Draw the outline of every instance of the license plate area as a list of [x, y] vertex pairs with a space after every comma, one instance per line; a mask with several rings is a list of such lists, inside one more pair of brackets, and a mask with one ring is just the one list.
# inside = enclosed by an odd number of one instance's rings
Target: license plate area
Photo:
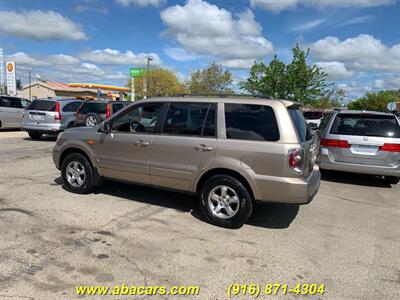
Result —
[[352, 145], [351, 149], [353, 153], [371, 155], [376, 154], [379, 148], [378, 146], [370, 145]]

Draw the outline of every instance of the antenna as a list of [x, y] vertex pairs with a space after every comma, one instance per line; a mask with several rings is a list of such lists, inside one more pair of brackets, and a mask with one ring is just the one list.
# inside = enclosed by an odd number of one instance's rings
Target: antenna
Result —
[[2, 48], [0, 48], [0, 94], [3, 94], [4, 92], [4, 82], [5, 84], [4, 75], [4, 53]]

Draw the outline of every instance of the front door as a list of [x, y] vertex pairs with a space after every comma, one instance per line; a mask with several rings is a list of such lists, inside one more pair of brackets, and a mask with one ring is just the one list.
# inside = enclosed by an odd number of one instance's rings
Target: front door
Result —
[[102, 133], [95, 147], [95, 151], [98, 157], [98, 165], [103, 176], [121, 180], [148, 184], [150, 183], [149, 174], [149, 167], [150, 151], [158, 118], [163, 106], [161, 103], [151, 103], [137, 106], [136, 106], [110, 120], [111, 132], [107, 134]]
[[151, 184], [174, 189], [191, 191], [193, 183], [197, 175], [211, 164], [214, 159], [216, 143], [216, 105], [207, 103], [192, 103], [172, 102], [169, 107], [161, 134], [155, 136], [152, 142], [152, 146], [150, 162], [150, 174]]

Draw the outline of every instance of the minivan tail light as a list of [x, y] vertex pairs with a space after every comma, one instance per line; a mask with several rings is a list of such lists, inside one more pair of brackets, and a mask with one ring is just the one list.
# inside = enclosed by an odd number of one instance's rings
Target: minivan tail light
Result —
[[107, 103], [106, 110], [106, 118], [109, 118], [111, 115], [111, 103]]
[[321, 146], [325, 147], [342, 148], [351, 148], [351, 146], [346, 140], [332, 139], [322, 139], [320, 143]]
[[379, 147], [380, 152], [381, 151], [394, 152], [400, 152], [400, 144], [386, 143], [384, 143], [384, 145]]
[[60, 104], [61, 103], [57, 102], [56, 101], [55, 112], [54, 120], [61, 120], [62, 118], [60, 111]]
[[294, 149], [289, 149], [288, 154], [288, 158], [289, 166], [294, 172], [298, 174], [302, 174], [304, 170], [304, 149], [300, 148], [292, 148]]

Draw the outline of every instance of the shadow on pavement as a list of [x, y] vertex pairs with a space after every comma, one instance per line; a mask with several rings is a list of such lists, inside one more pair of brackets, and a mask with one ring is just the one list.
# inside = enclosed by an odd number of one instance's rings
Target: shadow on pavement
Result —
[[321, 173], [321, 180], [346, 184], [366, 186], [376, 187], [383, 188], [391, 188], [390, 184], [384, 181], [382, 177], [370, 175], [353, 173], [341, 172], [334, 171], [328, 170], [323, 170]]
[[[208, 223], [201, 213], [198, 204], [198, 199], [196, 195], [182, 193], [150, 187], [111, 181], [105, 181], [103, 185], [96, 188], [94, 194], [104, 194], [138, 202], [145, 203], [175, 210], [178, 212], [189, 213], [195, 218]], [[256, 203], [253, 214], [247, 222], [247, 225], [273, 229], [281, 229], [289, 227], [291, 223], [297, 215], [299, 210], [299, 206], [290, 204], [264, 204]], [[59, 185], [63, 184], [62, 177], [55, 178], [55, 183]]]
[[34, 140], [28, 136], [22, 139], [25, 140], [29, 141], [46, 142], [50, 142], [48, 141], [55, 142], [57, 140], [57, 136], [55, 135], [43, 135], [40, 139], [36, 139]]

